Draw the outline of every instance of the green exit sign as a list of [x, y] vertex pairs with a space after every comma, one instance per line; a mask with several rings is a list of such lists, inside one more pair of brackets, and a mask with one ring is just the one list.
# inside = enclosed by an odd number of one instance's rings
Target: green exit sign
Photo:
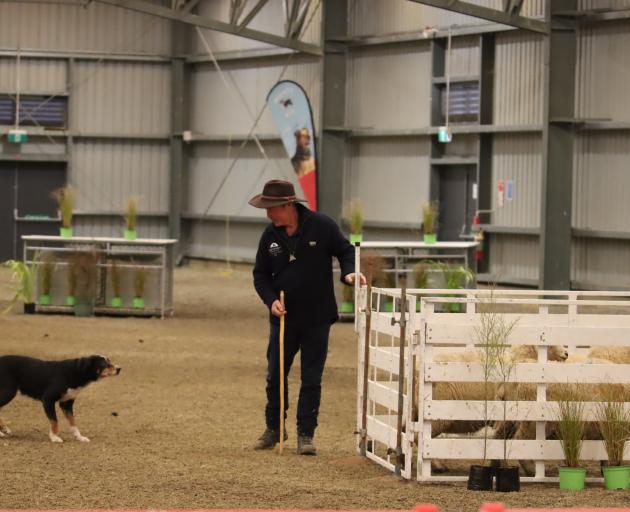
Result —
[[8, 138], [9, 142], [18, 143], [23, 143], [27, 141], [28, 135], [26, 130], [20, 129], [11, 129], [8, 134]]

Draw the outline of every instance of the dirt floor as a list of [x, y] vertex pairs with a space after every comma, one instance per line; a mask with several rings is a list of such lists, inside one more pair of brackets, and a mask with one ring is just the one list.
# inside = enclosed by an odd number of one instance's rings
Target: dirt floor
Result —
[[[292, 508], [379, 508], [410, 509], [417, 503], [432, 502], [445, 511], [476, 510], [485, 501], [502, 501], [511, 507], [626, 506], [630, 501], [630, 492], [603, 491], [600, 484], [592, 484], [584, 493], [559, 492], [554, 485], [524, 484], [520, 493], [502, 495], [466, 491], [465, 484], [423, 485], [402, 481], [376, 465], [358, 457], [355, 452], [356, 343], [351, 324], [336, 324], [332, 330], [317, 440], [318, 457], [304, 457], [295, 455], [294, 407], [290, 411], [288, 444], [283, 457], [274, 452], [254, 452], [251, 447], [263, 428], [265, 358], [267, 326], [266, 313], [251, 286], [251, 269], [243, 265], [226, 272], [225, 264], [196, 262], [175, 271], [175, 317], [166, 320], [152, 319], [26, 315], [16, 312], [0, 316], [0, 354], [27, 354], [43, 358], [64, 358], [99, 353], [107, 355], [124, 370], [118, 377], [91, 385], [78, 399], [75, 410], [82, 433], [92, 440], [87, 445], [73, 440], [62, 420], [63, 445], [53, 444], [47, 439], [48, 424], [40, 405], [21, 396], [1, 411], [14, 435], [0, 440], [0, 508]], [[0, 270], [0, 309], [7, 304], [12, 292], [7, 270]], [[297, 366], [291, 378], [291, 401], [295, 403]]]

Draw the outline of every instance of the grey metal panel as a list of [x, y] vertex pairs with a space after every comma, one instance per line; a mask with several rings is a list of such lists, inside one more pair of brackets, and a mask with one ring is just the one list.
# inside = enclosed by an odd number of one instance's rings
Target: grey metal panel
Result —
[[[264, 183], [271, 179], [283, 179], [293, 181], [297, 191], [301, 189], [282, 144], [278, 142], [266, 142], [265, 146], [269, 161], [265, 160], [252, 142], [245, 146], [229, 175], [227, 173], [234, 160], [240, 144], [229, 145], [212, 143], [195, 143], [191, 151], [186, 195], [188, 200], [183, 209], [185, 213], [212, 215], [228, 215], [236, 217], [265, 217], [265, 211], [249, 206], [247, 202], [253, 196], [261, 191]], [[220, 186], [226, 176], [225, 183]], [[216, 193], [216, 199], [212, 201]]]
[[543, 37], [535, 34], [527, 33], [508, 32], [496, 34], [494, 97], [494, 124], [501, 125], [528, 124], [538, 124], [542, 123], [543, 101], [543, 56], [544, 52]]
[[539, 252], [538, 238], [530, 236], [504, 235], [492, 234], [491, 239], [489, 255], [490, 267], [489, 272], [499, 281], [506, 279], [525, 279], [538, 280]]
[[[43, 137], [29, 137], [27, 142], [20, 145], [20, 152], [23, 154], [30, 154], [28, 155], [36, 154], [59, 155], [65, 154], [67, 150], [66, 145], [66, 140], [57, 138], [55, 139], [50, 139]], [[11, 146], [16, 146], [6, 141], [2, 141], [6, 149]], [[6, 151], [6, 153], [10, 153], [10, 151]]]
[[366, 222], [373, 221], [400, 223], [421, 223], [421, 206], [429, 200], [429, 167], [430, 144], [429, 139], [419, 140], [406, 140], [370, 139], [368, 140], [353, 140], [349, 151], [351, 155], [346, 173], [346, 182], [344, 186], [345, 199], [360, 199], [364, 206]]
[[[284, 17], [282, 5], [283, 1], [271, 1], [266, 4], [248, 25], [249, 28], [277, 35], [284, 36]], [[202, 31], [213, 52], [239, 50], [259, 48], [273, 48], [274, 46], [249, 39], [228, 34], [204, 29]], [[309, 24], [300, 40], [305, 42], [319, 44], [321, 36], [321, 7], [316, 9], [318, 2], [311, 2], [305, 24]], [[198, 3], [197, 13], [220, 21], [229, 22], [229, 0], [212, 0]], [[205, 54], [207, 50], [196, 32], [193, 39], [193, 52]], [[249, 1], [250, 8], [255, 4]]]
[[630, 187], [630, 173], [628, 173], [628, 155], [630, 155], [630, 140], [626, 132], [592, 133], [578, 135], [575, 153], [573, 226], [579, 228], [613, 231], [630, 232], [630, 203], [627, 198]]
[[259, 239], [263, 231], [265, 224], [239, 221], [234, 223], [223, 222], [216, 220], [206, 220], [202, 221], [191, 221], [187, 229], [188, 233], [183, 238], [184, 244], [183, 249], [187, 255], [191, 257], [250, 262], [254, 261]]
[[[223, 72], [233, 80], [230, 89], [226, 88], [219, 74], [211, 64], [201, 64], [196, 66], [191, 74], [190, 99], [191, 107], [191, 130], [204, 134], [217, 135], [241, 135], [249, 133], [255, 119], [263, 108], [265, 110], [255, 133], [276, 133], [276, 128], [270, 113], [265, 107], [266, 96], [271, 88], [279, 79], [285, 63], [284, 59], [264, 59], [244, 63], [240, 62], [221, 65]], [[306, 56], [294, 56], [291, 64], [281, 78], [296, 81], [304, 88], [310, 100], [316, 128], [319, 131], [321, 69], [319, 59]], [[234, 89], [233, 83], [237, 84], [247, 103], [247, 108]]]
[[95, 2], [85, 7], [80, 4], [75, 4], [24, 2], [0, 2], [0, 47], [13, 49], [19, 46], [24, 49], [59, 50], [73, 50], [103, 52], [138, 52], [167, 55], [170, 48], [170, 28], [168, 21], [155, 17], [137, 13]]
[[476, 157], [477, 153], [478, 135], [461, 134], [457, 134], [453, 136], [451, 143], [441, 145], [441, 149], [443, 150], [443, 157]]
[[399, 129], [424, 127], [430, 125], [430, 54], [428, 44], [412, 44], [399, 46], [389, 46], [353, 51], [348, 63], [349, 77], [347, 88], [347, 118], [349, 126]]
[[[22, 57], [20, 60], [20, 66], [19, 75], [21, 92], [26, 93], [63, 93], [67, 92], [67, 82], [66, 63], [62, 61], [53, 61], [41, 59], [32, 59]], [[0, 92], [12, 92], [16, 92], [17, 58], [0, 57]]]
[[76, 67], [76, 74], [71, 101], [71, 121], [73, 128], [80, 132], [116, 134], [168, 134], [170, 126], [171, 93], [170, 70], [169, 64], [151, 63], [129, 63], [77, 62]]
[[128, 196], [140, 196], [139, 212], [166, 212], [168, 207], [168, 199], [169, 147], [167, 143], [126, 141], [110, 142], [86, 141], [75, 141], [74, 147], [73, 164], [69, 179], [77, 189], [77, 210], [89, 211], [123, 212]]
[[626, 7], [630, 7], [630, 0], [578, 0], [578, 10], [591, 10], [595, 9], [599, 10], [612, 9], [620, 9]]
[[[73, 221], [74, 236], [106, 237], [116, 237], [123, 238], [124, 224], [122, 216], [118, 218], [111, 216], [77, 216]], [[166, 216], [164, 219], [158, 219], [152, 218], [146, 219], [138, 218], [137, 233], [139, 238], [148, 238], [161, 239], [168, 238], [168, 228]]]
[[[541, 157], [541, 135], [535, 134], [524, 135], [498, 134], [494, 137], [492, 163], [492, 209], [496, 211], [491, 216], [493, 224], [502, 226], [519, 227], [539, 227], [540, 223]], [[499, 179], [503, 180], [505, 188], [508, 181], [513, 181], [513, 200], [509, 201], [504, 197], [504, 204], [502, 208], [498, 208], [497, 197], [497, 187]]]
[[577, 84], [576, 97], [576, 117], [581, 118], [593, 118], [616, 121], [630, 121], [630, 104], [627, 100], [628, 83], [630, 79], [630, 75], [628, 63], [628, 48], [630, 48], [630, 25], [626, 22], [583, 27], [578, 33]]
[[574, 239], [572, 246], [572, 279], [578, 282], [585, 287], [595, 287], [599, 289], [630, 289], [630, 243], [626, 240], [615, 240], [585, 239]]
[[448, 52], [446, 52], [446, 65], [450, 65], [450, 75], [454, 77], [465, 75], [466, 76], [478, 76], [480, 72], [479, 41], [478, 37], [451, 38], [451, 49], [450, 64], [449, 59]]

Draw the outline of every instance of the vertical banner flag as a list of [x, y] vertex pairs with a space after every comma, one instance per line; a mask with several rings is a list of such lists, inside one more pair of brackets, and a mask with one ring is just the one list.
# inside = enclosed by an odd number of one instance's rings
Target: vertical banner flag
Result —
[[313, 120], [310, 104], [307, 95], [300, 85], [292, 81], [287, 80], [279, 82], [272, 88], [267, 97], [267, 103], [301, 187], [310, 209], [316, 211], [317, 207], [316, 200], [317, 196], [316, 159]]

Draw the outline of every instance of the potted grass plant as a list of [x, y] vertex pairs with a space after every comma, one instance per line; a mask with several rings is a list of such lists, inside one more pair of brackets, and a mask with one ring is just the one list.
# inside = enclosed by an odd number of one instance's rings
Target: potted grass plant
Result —
[[[458, 289], [465, 288], [474, 278], [474, 273], [469, 269], [461, 265], [455, 266], [442, 262], [435, 262], [433, 268], [441, 273], [443, 277], [446, 289]], [[461, 303], [447, 303], [445, 306], [446, 310], [450, 312], [461, 312]]]
[[139, 197], [132, 196], [127, 199], [126, 211], [125, 216], [125, 223], [124, 238], [127, 240], [135, 240], [137, 235], [136, 228], [137, 224], [137, 220]]
[[73, 188], [67, 185], [58, 189], [57, 189], [52, 192], [52, 197], [56, 200], [61, 218], [62, 226], [60, 229], [60, 235], [63, 237], [72, 237], [73, 235], [72, 221], [74, 206], [75, 196]]
[[68, 293], [66, 297], [66, 305], [71, 307], [75, 306], [76, 302], [77, 276], [77, 267], [76, 258], [70, 257], [68, 261], [67, 270], [67, 277]]
[[5, 313], [12, 309], [19, 300], [23, 300], [23, 310], [25, 314], [32, 314], [35, 312], [34, 293], [35, 275], [32, 267], [22, 261], [12, 260], [8, 260], [3, 265], [11, 270], [12, 279], [15, 283], [15, 293], [8, 307], [3, 311]]
[[559, 467], [559, 485], [561, 490], [584, 490], [586, 469], [580, 466], [580, 455], [585, 427], [583, 393], [579, 385], [562, 385], [558, 393], [557, 432], [564, 455], [565, 466]]
[[495, 490], [499, 492], [511, 492], [520, 491], [519, 466], [509, 465], [508, 458], [507, 439], [508, 435], [507, 422], [507, 402], [510, 397], [511, 388], [508, 383], [515, 366], [514, 355], [509, 344], [509, 339], [518, 320], [507, 321], [505, 315], [497, 313], [491, 313], [493, 316], [493, 338], [495, 357], [494, 371], [501, 383], [503, 407], [502, 428], [501, 435], [503, 443], [503, 455], [499, 465], [495, 470]]
[[[387, 286], [385, 270], [386, 263], [383, 256], [373, 251], [362, 251], [360, 264], [362, 272], [366, 275], [371, 275], [371, 286], [379, 287], [383, 287]], [[386, 305], [381, 304], [381, 309]]]
[[111, 307], [118, 308], [122, 306], [122, 299], [121, 295], [122, 283], [122, 277], [120, 267], [119, 269], [117, 261], [115, 258], [111, 260], [111, 282], [113, 294], [111, 301]]
[[[423, 289], [428, 287], [429, 272], [430, 268], [430, 264], [423, 262], [419, 262], [413, 266], [412, 272], [414, 283], [414, 287], [418, 289]], [[419, 299], [416, 303], [416, 310], [417, 312], [421, 311], [421, 302]]]
[[47, 306], [51, 304], [51, 296], [53, 281], [53, 276], [56, 264], [48, 253], [42, 259], [39, 265], [38, 273], [39, 281], [39, 289], [40, 293], [39, 300], [39, 305]]
[[85, 317], [92, 316], [94, 313], [98, 275], [98, 267], [99, 257], [97, 251], [79, 251], [73, 255], [77, 282], [76, 301], [74, 307], [75, 316]]
[[598, 429], [601, 435], [608, 458], [608, 464], [602, 468], [605, 488], [610, 490], [629, 489], [630, 467], [621, 465], [626, 444], [630, 437], [630, 411], [625, 406], [628, 396], [622, 385], [607, 384], [600, 386], [600, 401], [596, 406], [596, 417]]
[[472, 464], [469, 469], [467, 488], [471, 490], [493, 490], [493, 468], [487, 464], [488, 420], [488, 402], [494, 395], [494, 387], [491, 380], [496, 370], [498, 356], [497, 352], [501, 339], [499, 324], [499, 314], [489, 309], [479, 314], [479, 324], [474, 326], [474, 343], [478, 347], [479, 357], [483, 375], [484, 397], [483, 420], [484, 424], [483, 435], [483, 448], [481, 464]]
[[147, 274], [146, 268], [141, 266], [134, 267], [133, 286], [134, 290], [133, 307], [139, 309], [144, 308], [145, 306], [144, 294], [145, 290]]
[[363, 206], [360, 200], [350, 200], [344, 209], [344, 219], [348, 225], [350, 232], [349, 237], [352, 244], [358, 243], [362, 242], [362, 233], [364, 217], [364, 211]]
[[439, 209], [437, 201], [432, 201], [422, 206], [423, 232], [423, 241], [427, 244], [434, 244], [437, 240], [437, 236], [436, 232]]

